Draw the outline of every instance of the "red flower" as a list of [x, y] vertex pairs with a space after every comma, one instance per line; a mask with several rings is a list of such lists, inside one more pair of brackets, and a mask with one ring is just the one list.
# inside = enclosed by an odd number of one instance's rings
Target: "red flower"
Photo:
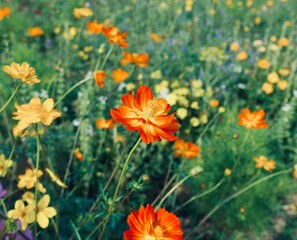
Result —
[[97, 84], [99, 87], [103, 87], [104, 85], [104, 80], [107, 76], [105, 72], [103, 71], [95, 71], [94, 74], [94, 79]]
[[254, 112], [250, 112], [250, 110], [246, 108], [241, 110], [241, 114], [239, 115], [238, 116], [239, 120], [238, 125], [243, 126], [244, 126], [248, 129], [252, 129], [253, 128], [258, 129], [263, 128], [267, 128], [268, 126], [265, 121], [264, 118], [265, 118], [265, 114], [264, 110], [261, 109], [261, 110]]
[[163, 208], [159, 209], [155, 212], [152, 206], [148, 204], [145, 209], [144, 205], [137, 211], [133, 211], [128, 217], [127, 222], [130, 228], [130, 229], [124, 232], [124, 240], [142, 240], [146, 239], [155, 240], [183, 240], [183, 232], [180, 226], [180, 222], [176, 215], [167, 211]]
[[142, 86], [137, 90], [137, 95], [138, 96], [134, 97], [134, 90], [131, 95], [129, 93], [122, 97], [124, 105], [120, 105], [118, 109], [111, 109], [110, 112], [111, 115], [114, 120], [124, 125], [127, 130], [132, 131], [138, 131], [143, 141], [147, 144], [156, 141], [161, 141], [161, 137], [169, 141], [172, 141], [176, 139], [176, 137], [170, 134], [178, 131], [178, 121], [174, 118], [174, 114], [168, 115], [168, 113], [170, 110], [170, 106], [166, 100], [160, 98], [154, 99], [154, 97], [151, 89], [146, 86]]

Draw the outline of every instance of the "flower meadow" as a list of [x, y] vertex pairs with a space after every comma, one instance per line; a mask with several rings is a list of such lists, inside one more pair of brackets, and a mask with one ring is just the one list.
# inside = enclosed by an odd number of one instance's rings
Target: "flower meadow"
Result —
[[139, 240], [256, 239], [297, 239], [297, 61], [296, 0], [159, 0], [129, 0], [65, 1], [61, 0], [25, 1], [2, 0], [0, 6], [0, 239], [68, 239], [72, 240], [111, 239]]

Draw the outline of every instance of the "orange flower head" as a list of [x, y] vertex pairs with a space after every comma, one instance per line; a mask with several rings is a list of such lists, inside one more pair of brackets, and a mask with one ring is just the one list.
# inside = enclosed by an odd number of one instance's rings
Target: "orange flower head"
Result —
[[105, 72], [103, 71], [95, 71], [94, 75], [94, 79], [95, 81], [99, 87], [103, 87], [104, 85], [104, 80], [107, 76]]
[[1, 20], [5, 17], [9, 16], [11, 11], [9, 7], [4, 7], [0, 8], [0, 20]]
[[183, 232], [180, 225], [180, 222], [176, 215], [167, 211], [163, 208], [159, 209], [155, 212], [152, 206], [148, 204], [146, 207], [142, 206], [138, 211], [133, 211], [128, 217], [127, 222], [130, 228], [130, 229], [124, 232], [124, 240], [133, 240], [140, 239], [159, 240], [163, 239], [172, 240], [183, 240]]
[[174, 146], [175, 150], [174, 155], [176, 157], [181, 156], [187, 158], [193, 158], [197, 156], [199, 154], [200, 150], [199, 146], [198, 146], [191, 142], [186, 142], [181, 139], [177, 139], [175, 142]]
[[112, 71], [112, 78], [113, 78], [115, 82], [119, 83], [123, 81], [129, 77], [129, 73], [119, 68]]
[[29, 28], [28, 31], [27, 30], [29, 36], [33, 37], [41, 35], [45, 34], [44, 33], [44, 31], [39, 27], [32, 27], [34, 28]]
[[96, 127], [99, 128], [106, 129], [113, 128], [115, 127], [115, 123], [113, 119], [106, 120], [104, 119], [98, 119], [96, 122]]
[[265, 113], [262, 109], [255, 112], [250, 112], [250, 110], [246, 108], [244, 109], [242, 109], [240, 114], [238, 116], [239, 120], [238, 125], [243, 126], [244, 126], [248, 129], [252, 129], [253, 128], [258, 129], [263, 128], [267, 128], [268, 126], [264, 119], [265, 117]]
[[264, 69], [268, 69], [269, 68], [271, 64], [268, 60], [264, 59], [262, 59], [257, 62], [259, 63], [257, 63], [259, 68]]
[[119, 29], [115, 27], [111, 26], [106, 28], [104, 26], [102, 30], [102, 31], [105, 37], [108, 38], [110, 43], [116, 43], [123, 48], [127, 48], [128, 46], [127, 42], [126, 41], [126, 37], [128, 34], [127, 32], [121, 33]]
[[77, 160], [78, 159], [79, 161], [83, 161], [84, 160], [84, 156], [79, 149], [80, 148], [76, 148], [76, 150], [75, 148], [73, 152]]
[[121, 97], [124, 104], [117, 109], [111, 109], [110, 113], [113, 119], [117, 122], [123, 124], [125, 128], [129, 131], [138, 131], [142, 140], [147, 144], [156, 141], [161, 141], [161, 137], [169, 141], [173, 141], [177, 138], [171, 134], [178, 130], [178, 121], [174, 118], [174, 114], [167, 115], [170, 110], [170, 104], [164, 99], [159, 98], [155, 99], [153, 95], [152, 90], [146, 86], [142, 86], [138, 89], [136, 98], [133, 90], [131, 95], [129, 93]]
[[254, 166], [258, 169], [263, 168], [267, 171], [271, 172], [272, 171], [276, 168], [275, 163], [275, 161], [273, 160], [268, 160], [267, 157], [263, 156], [258, 156], [260, 157], [255, 157], [252, 159], [256, 162], [256, 166]]
[[139, 53], [134, 53], [124, 52], [124, 57], [120, 60], [120, 64], [123, 66], [125, 66], [129, 63], [133, 64], [139, 67], [148, 67], [149, 55], [144, 53], [137, 54]]
[[155, 33], [152, 33], [150, 36], [156, 44], [157, 43], [158, 43], [162, 41], [164, 39]]
[[91, 34], [97, 34], [97, 35], [101, 33], [103, 29], [104, 25], [105, 24], [101, 24], [97, 23], [97, 20], [92, 21], [94, 22], [89, 22], [87, 23], [88, 33]]

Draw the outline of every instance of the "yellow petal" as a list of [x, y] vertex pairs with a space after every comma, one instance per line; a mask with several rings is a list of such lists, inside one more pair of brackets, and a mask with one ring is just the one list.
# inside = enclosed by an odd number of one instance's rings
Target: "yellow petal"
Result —
[[41, 105], [41, 101], [40, 98], [32, 98], [29, 103], [31, 105]]
[[49, 218], [51, 218], [57, 215], [57, 212], [55, 208], [53, 207], [49, 207], [45, 208], [42, 212]]
[[43, 212], [39, 212], [37, 215], [37, 222], [42, 229], [43, 227], [43, 229], [48, 227], [49, 223], [49, 219], [48, 218]]
[[21, 200], [17, 200], [15, 203], [15, 209], [19, 211], [23, 211], [25, 207], [24, 202]]
[[52, 110], [54, 106], [54, 102], [52, 98], [48, 98], [48, 100], [47, 98], [43, 104], [42, 103], [42, 108], [46, 110], [47, 111], [48, 111]]
[[40, 199], [38, 203], [38, 207], [39, 209], [43, 209], [47, 207], [49, 204], [50, 200], [50, 196], [47, 194], [45, 195]]

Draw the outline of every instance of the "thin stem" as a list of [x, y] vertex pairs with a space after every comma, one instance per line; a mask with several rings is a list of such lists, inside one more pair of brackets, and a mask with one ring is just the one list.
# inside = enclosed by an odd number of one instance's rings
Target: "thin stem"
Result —
[[18, 83], [18, 84], [14, 90], [12, 94], [5, 104], [1, 107], [0, 112], [1, 113], [7, 106], [11, 101], [15, 95], [18, 90], [20, 86], [20, 83]]
[[4, 212], [7, 217], [7, 210], [3, 199], [0, 198], [0, 202], [4, 211]]
[[56, 102], [54, 106], [57, 106], [67, 95], [77, 87], [91, 79], [91, 77], [87, 77], [78, 82], [66, 91]]
[[166, 195], [163, 197], [157, 206], [156, 209], [160, 208], [160, 207], [167, 198], [182, 184], [193, 175], [188, 175], [180, 181], [168, 191]]
[[224, 181], [224, 178], [222, 178], [215, 186], [208, 190], [200, 194], [198, 194], [192, 197], [188, 200], [185, 202], [180, 206], [173, 211], [176, 212], [190, 203], [200, 198], [205, 196], [214, 191], [221, 186], [221, 185]]
[[[106, 218], [103, 222], [104, 222], [103, 227], [101, 233], [99, 237], [99, 240], [102, 239], [104, 233], [108, 222], [113, 211], [114, 206], [120, 186], [121, 186], [124, 175], [125, 172], [132, 154], [141, 141], [141, 139], [140, 137], [134, 146], [131, 150], [127, 157], [122, 170], [118, 183], [116, 187], [116, 188], [112, 201], [108, 209], [108, 214]], [[94, 230], [92, 233], [96, 232], [98, 229], [99, 224]], [[91, 236], [90, 234], [89, 237]]]
[[201, 225], [205, 223], [217, 210], [228, 202], [245, 192], [255, 186], [272, 178], [280, 175], [288, 173], [292, 171], [292, 168], [288, 169], [271, 174], [260, 179], [254, 182], [243, 188], [237, 192], [233, 194], [218, 204], [201, 220], [198, 224], [185, 238], [186, 239], [184, 240], [189, 239], [190, 236], [199, 229]]
[[38, 132], [38, 125], [36, 122], [35, 126], [36, 134], [36, 144], [37, 148], [36, 153], [36, 167], [35, 165], [36, 175], [35, 192], [35, 222], [34, 235], [37, 240], [37, 213], [38, 195], [38, 188], [39, 180], [38, 173], [39, 169], [40, 151], [40, 140]]
[[111, 47], [110, 47], [108, 52], [105, 57], [101, 66], [101, 69], [102, 71], [105, 65], [107, 60], [111, 54], [113, 50], [114, 46], [112, 43]]
[[161, 192], [157, 197], [152, 204], [153, 207], [161, 197], [166, 190], [177, 176], [175, 173], [175, 176], [174, 174], [165, 186], [164, 186]]

